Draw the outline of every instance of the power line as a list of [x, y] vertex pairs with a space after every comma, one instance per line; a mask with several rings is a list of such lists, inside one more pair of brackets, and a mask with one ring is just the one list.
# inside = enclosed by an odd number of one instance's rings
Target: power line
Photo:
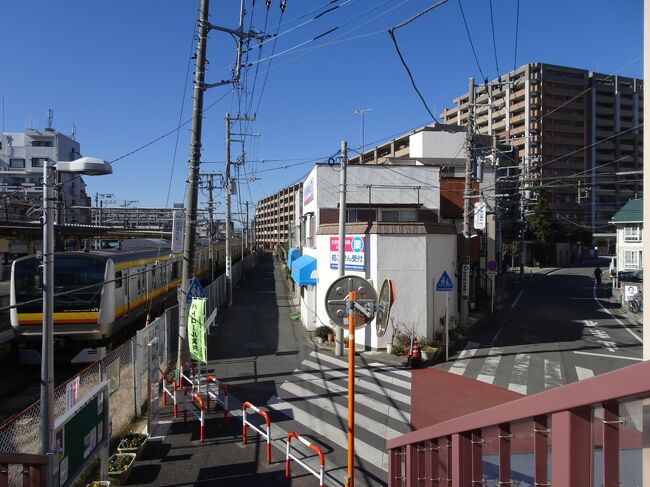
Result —
[[434, 121], [438, 124], [438, 120], [429, 108], [427, 103], [417, 86], [412, 73], [407, 64], [401, 52], [395, 36], [395, 30], [403, 27], [409, 24], [421, 16], [427, 13], [437, 7], [447, 2], [449, 0], [441, 0], [426, 9], [406, 20], [388, 29], [388, 32], [401, 62], [408, 75], [412, 85], [418, 96], [422, 102], [426, 110]]
[[458, 0], [458, 3], [461, 13], [465, 28], [470, 44], [476, 63], [483, 80], [487, 81], [487, 78], [484, 74], [480, 65], [478, 58], [472, 39], [468, 25], [466, 19], [462, 5], [461, 0]]
[[497, 76], [499, 79], [500, 77], [500, 72], [498, 64], [497, 49], [496, 45], [495, 32], [494, 23], [493, 8], [493, 4], [492, 0], [489, 1], [490, 9], [491, 28], [492, 34], [493, 46]]

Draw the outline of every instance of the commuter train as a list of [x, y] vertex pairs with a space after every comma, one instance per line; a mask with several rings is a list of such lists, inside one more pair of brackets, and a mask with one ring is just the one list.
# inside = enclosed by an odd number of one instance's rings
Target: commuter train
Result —
[[[175, 305], [177, 301], [177, 287], [181, 282], [182, 253], [172, 254], [168, 240], [135, 239], [124, 241], [121, 249], [93, 251], [55, 252], [54, 263], [54, 337], [60, 339], [97, 344], [109, 344], [112, 337], [148, 313], [157, 313], [170, 304]], [[12, 265], [10, 295], [11, 308], [10, 317], [16, 337], [22, 341], [40, 340], [42, 329], [42, 312], [41, 259], [35, 256], [28, 256], [17, 259]], [[211, 260], [209, 246], [198, 246], [195, 256], [194, 274], [205, 283], [213, 272], [216, 277], [225, 266], [225, 243], [213, 243]], [[233, 263], [241, 258], [241, 246], [235, 243], [231, 247]]]

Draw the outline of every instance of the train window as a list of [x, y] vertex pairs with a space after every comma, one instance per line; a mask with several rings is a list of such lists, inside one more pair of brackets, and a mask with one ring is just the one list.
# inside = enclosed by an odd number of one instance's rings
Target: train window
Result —
[[178, 262], [174, 262], [172, 266], [172, 279], [176, 280], [179, 276], [179, 271], [178, 266], [179, 268], [179, 262], [177, 261]]
[[120, 271], [116, 271], [115, 276], [115, 288], [121, 288], [122, 286], [122, 272]]

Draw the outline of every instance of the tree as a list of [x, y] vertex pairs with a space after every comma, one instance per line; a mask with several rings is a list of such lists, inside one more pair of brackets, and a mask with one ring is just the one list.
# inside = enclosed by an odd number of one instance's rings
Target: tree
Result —
[[536, 203], [532, 214], [528, 220], [529, 228], [536, 241], [545, 246], [554, 243], [554, 228], [551, 219], [551, 211], [548, 202], [548, 197], [544, 189], [539, 188], [535, 190], [536, 198]]

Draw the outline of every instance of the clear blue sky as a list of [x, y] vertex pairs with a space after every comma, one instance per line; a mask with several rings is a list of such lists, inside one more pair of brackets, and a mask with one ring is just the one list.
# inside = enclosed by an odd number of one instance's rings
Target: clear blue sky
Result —
[[[152, 1], [24, 0], [3, 2], [0, 42], [3, 48], [0, 96], [4, 97], [4, 131], [21, 131], [29, 126], [44, 129], [48, 107], [54, 110], [54, 128], [68, 134], [75, 123], [82, 153], [113, 161], [170, 131], [191, 117], [193, 64], [187, 65], [197, 46], [193, 38], [198, 0], [160, 0]], [[273, 0], [266, 24], [268, 33], [280, 32], [261, 103], [256, 111], [269, 61], [263, 61], [245, 71], [247, 93], [253, 93], [252, 110], [248, 110], [249, 96], [242, 97], [241, 114], [257, 113], [257, 122], [241, 129], [261, 134], [246, 140], [246, 156], [249, 161], [239, 174], [256, 178], [240, 188], [242, 200], [255, 201], [305, 176], [312, 163], [282, 167], [335, 154], [344, 138], [352, 148], [360, 146], [360, 117], [353, 112], [357, 109], [372, 108], [365, 116], [365, 141], [368, 146], [432, 121], [411, 86], [386, 30], [435, 3], [431, 0], [337, 0], [338, 8], [311, 21], [331, 0], [288, 0], [280, 28], [280, 0]], [[530, 62], [544, 62], [642, 78], [643, 1], [579, 0], [520, 0], [517, 66]], [[436, 117], [467, 89], [468, 77], [482, 78], [472, 52], [457, 0], [451, 0], [396, 32], [400, 48], [426, 100]], [[112, 176], [86, 178], [88, 193], [113, 192], [118, 201], [139, 200], [141, 206], [162, 206], [184, 201], [189, 145], [189, 124], [178, 131], [116, 162]], [[225, 112], [240, 112], [238, 98], [227, 85], [206, 92], [203, 140], [202, 172], [223, 172]], [[497, 76], [492, 39], [489, 0], [461, 0], [482, 71], [490, 80]], [[492, 0], [499, 70], [503, 73], [513, 69], [517, 0]], [[209, 41], [207, 83], [228, 78], [234, 55], [234, 43], [228, 35], [212, 31]], [[211, 23], [232, 27], [238, 22], [239, 2], [234, 0], [211, 1]], [[264, 0], [247, 0], [246, 25], [262, 32], [267, 15]], [[262, 45], [261, 60], [272, 54], [273, 40]], [[240, 144], [233, 144], [233, 159], [240, 155]], [[339, 29], [315, 41], [309, 41], [335, 27]], [[249, 54], [249, 62], [258, 61], [258, 49]]]

